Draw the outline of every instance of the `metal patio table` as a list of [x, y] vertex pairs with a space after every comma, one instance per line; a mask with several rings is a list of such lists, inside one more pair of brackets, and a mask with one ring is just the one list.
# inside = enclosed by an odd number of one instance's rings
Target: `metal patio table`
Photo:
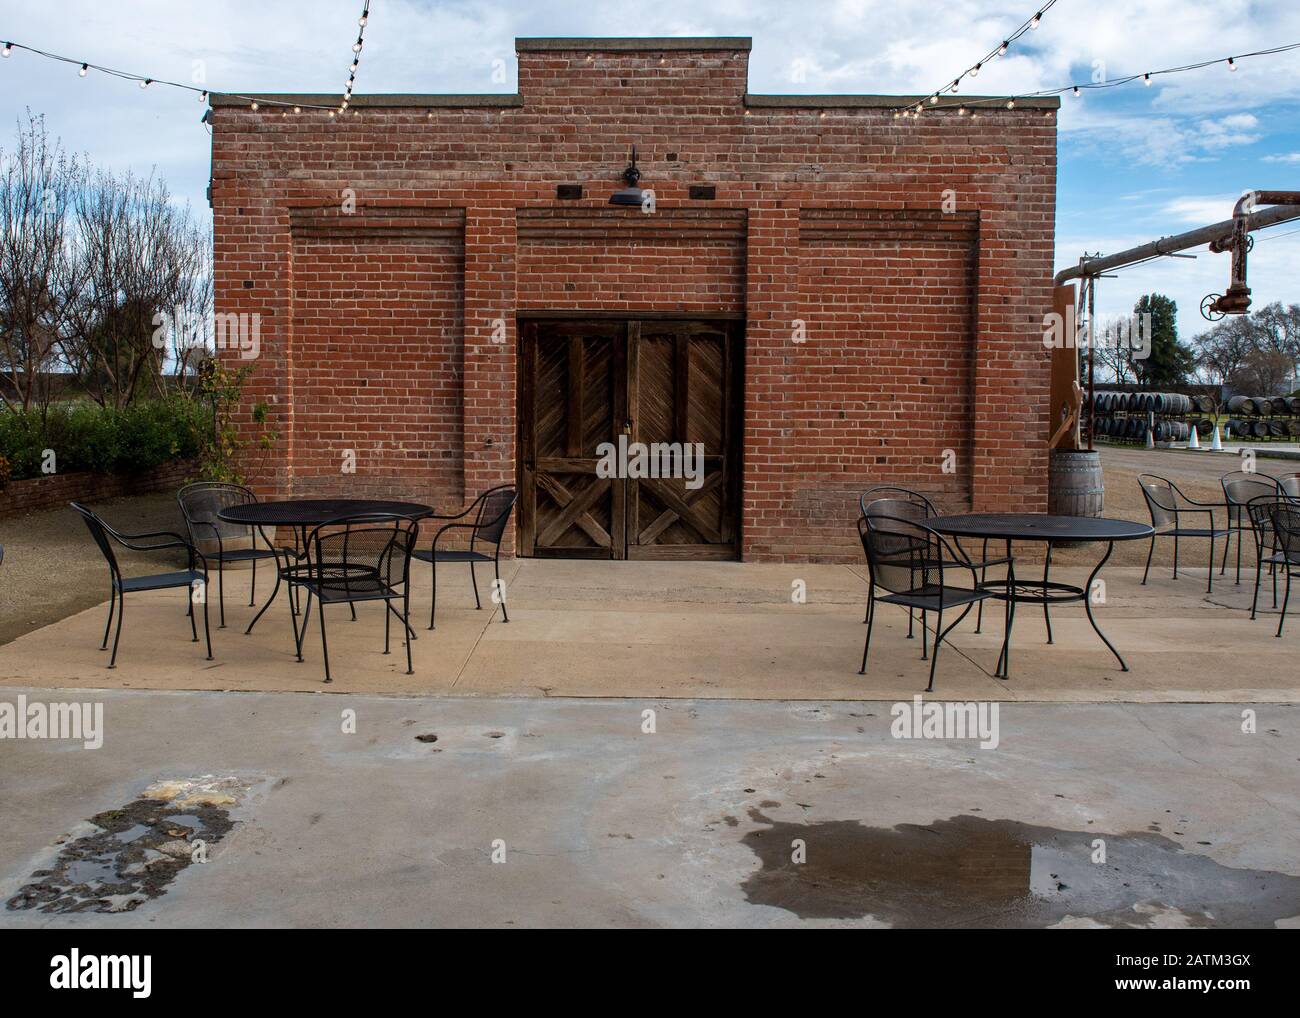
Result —
[[[1016, 579], [1013, 560], [1008, 566], [1008, 576], [1005, 581], [980, 579], [979, 586], [997, 599], [1009, 602], [1003, 644], [995, 674], [1000, 678], [1009, 678], [1009, 652], [1016, 603], [1042, 605], [1048, 636], [1047, 643], [1053, 643], [1049, 606], [1083, 601], [1093, 629], [1114, 655], [1125, 672], [1129, 670], [1122, 656], [1101, 630], [1093, 614], [1089, 593], [1097, 576], [1111, 555], [1116, 542], [1149, 538], [1154, 531], [1150, 525], [1117, 519], [1044, 514], [976, 513], [935, 517], [925, 521], [926, 526], [955, 540], [959, 548], [962, 538], [1003, 541], [1009, 559], [1014, 541], [1046, 543], [1042, 580]], [[1050, 579], [1052, 546], [1057, 542], [1106, 543], [1106, 550], [1082, 587]]]
[[[263, 501], [227, 507], [217, 514], [220, 519], [230, 523], [257, 528], [269, 547], [277, 553], [276, 583], [269, 598], [253, 618], [245, 632], [247, 636], [277, 597], [282, 578], [290, 568], [299, 563], [306, 552], [308, 530], [342, 517], [372, 514], [399, 515], [420, 519], [434, 514], [434, 507], [420, 503], [390, 500], [334, 498], [330, 499], [298, 499]], [[284, 547], [267, 537], [266, 528], [276, 529], [281, 527], [290, 528], [294, 533], [294, 549]], [[297, 614], [291, 594], [291, 610]]]

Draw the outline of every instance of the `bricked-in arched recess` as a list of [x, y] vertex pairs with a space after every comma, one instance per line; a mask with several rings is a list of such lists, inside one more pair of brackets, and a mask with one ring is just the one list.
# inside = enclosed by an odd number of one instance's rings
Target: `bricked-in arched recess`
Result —
[[[427, 499], [446, 509], [491, 484], [517, 481], [518, 322], [539, 311], [744, 317], [741, 551], [743, 558], [856, 560], [856, 492], [891, 480], [923, 489], [955, 508], [1042, 510], [1046, 503], [1049, 355], [1042, 342], [1042, 316], [1050, 311], [1056, 163], [1055, 99], [898, 121], [888, 114], [898, 96], [750, 96], [747, 39], [581, 40], [519, 40], [519, 92], [512, 95], [355, 97], [356, 115], [294, 114], [214, 97], [213, 168], [217, 311], [261, 314], [261, 355], [248, 394], [273, 404], [283, 441], [253, 480], [264, 495], [351, 491]], [[633, 143], [655, 214], [607, 205]], [[557, 184], [581, 184], [583, 199], [557, 199]], [[689, 198], [694, 183], [715, 184], [713, 201]], [[356, 451], [356, 474], [340, 473], [344, 450]]]

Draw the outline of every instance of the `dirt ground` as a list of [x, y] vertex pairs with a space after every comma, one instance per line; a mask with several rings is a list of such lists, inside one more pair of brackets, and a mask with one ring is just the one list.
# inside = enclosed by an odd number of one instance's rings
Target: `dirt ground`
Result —
[[[0, 644], [108, 600], [108, 570], [80, 519], [70, 509], [65, 508], [0, 519], [0, 543], [5, 549], [5, 561], [0, 567]], [[1105, 515], [1146, 522], [1150, 521], [1136, 481], [1138, 473], [1153, 472], [1172, 479], [1192, 498], [1222, 501], [1219, 477], [1237, 466], [1234, 457], [1181, 450], [1149, 450], [1107, 447], [1101, 450], [1105, 477]], [[111, 524], [127, 532], [172, 530], [183, 533], [183, 524], [172, 492], [159, 492], [142, 496], [114, 499], [94, 506]], [[119, 549], [124, 572], [160, 571], [183, 565], [183, 556], [137, 554]], [[1118, 544], [1109, 564], [1141, 567], [1146, 560], [1147, 541]], [[1055, 550], [1053, 561], [1063, 565], [1089, 565], [1096, 562], [1096, 547]], [[1300, 464], [1284, 460], [1269, 460], [1261, 448], [1257, 465], [1261, 472], [1279, 474], [1293, 472]], [[1204, 562], [1204, 541], [1192, 541], [1183, 547], [1179, 560], [1192, 568]], [[1158, 541], [1155, 563], [1167, 568], [1172, 561], [1172, 541]], [[1031, 548], [1021, 551], [1032, 559]]]
[[[4, 563], [0, 567], [0, 644], [108, 600], [109, 594], [109, 570], [80, 517], [67, 507], [0, 519], [0, 543], [5, 549]], [[172, 529], [183, 534], [183, 524], [173, 492], [161, 492], [115, 499], [90, 505], [113, 526], [129, 534]], [[165, 552], [148, 555], [117, 549], [124, 574], [171, 570], [183, 564], [184, 557]]]

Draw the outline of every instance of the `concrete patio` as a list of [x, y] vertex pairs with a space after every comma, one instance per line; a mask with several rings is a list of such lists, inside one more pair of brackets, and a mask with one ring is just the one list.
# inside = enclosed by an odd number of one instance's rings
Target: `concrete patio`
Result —
[[[132, 928], [504, 926], [1285, 927], [1300, 924], [1300, 884], [1295, 861], [1297, 737], [1293, 705], [1257, 705], [1258, 732], [1246, 734], [1237, 705], [1005, 704], [997, 749], [955, 739], [904, 740], [891, 737], [890, 711], [873, 704], [587, 699], [245, 695], [112, 691], [94, 697], [104, 705], [105, 744], [93, 751], [62, 740], [0, 741], [0, 772], [8, 778], [0, 812], [0, 898], [12, 903], [39, 871], [76, 871], [76, 845], [153, 788], [219, 787], [217, 814], [227, 827], [202, 864], [189, 865], [138, 907], [123, 912], [115, 901], [72, 913], [10, 904], [0, 910], [2, 927]], [[77, 691], [25, 690], [33, 700], [75, 697]], [[118, 895], [134, 886], [136, 867], [126, 867]], [[168, 811], [167, 803], [147, 800], [148, 818]], [[642, 731], [646, 709], [655, 711], [655, 733]], [[70, 892], [93, 906], [97, 889]], [[341, 722], [355, 710], [355, 733]]]
[[[929, 665], [920, 659], [920, 639], [906, 640], [907, 614], [883, 605], [878, 615], [867, 676], [857, 675], [864, 634], [865, 566], [516, 560], [505, 567], [511, 622], [503, 624], [499, 609], [475, 611], [465, 566], [440, 570], [439, 625], [433, 634], [427, 627], [429, 579], [427, 566], [414, 566], [415, 674], [407, 676], [401, 643], [383, 656], [383, 618], [377, 605], [362, 605], [355, 624], [339, 606], [328, 617], [333, 684], [323, 684], [319, 630], [313, 613], [301, 665], [294, 658], [287, 601], [282, 594], [249, 637], [242, 632], [255, 611], [247, 607], [247, 572], [231, 572], [226, 577], [227, 630], [217, 630], [213, 589], [214, 662], [190, 638], [183, 593], [161, 592], [130, 597], [117, 669], [107, 670], [107, 653], [99, 650], [108, 605], [81, 612], [0, 646], [0, 686], [327, 692], [334, 693], [850, 700], [908, 698], [925, 687]], [[1126, 566], [1106, 570], [1106, 603], [1095, 608], [1100, 624], [1131, 665], [1124, 674], [1090, 627], [1080, 605], [1053, 612], [1054, 645], [1047, 646], [1041, 613], [1021, 605], [1016, 615], [1010, 682], [992, 676], [1002, 632], [1001, 606], [989, 602], [982, 635], [974, 633], [974, 612], [950, 638], [939, 661], [936, 696], [968, 700], [1188, 702], [1293, 702], [1300, 691], [1300, 595], [1294, 600], [1298, 618], [1281, 640], [1274, 637], [1277, 615], [1268, 609], [1253, 623], [1247, 619], [1253, 575], [1215, 577], [1215, 593], [1206, 596], [1204, 568], [1187, 570], [1174, 582], [1167, 567], [1154, 567], [1148, 587], [1139, 586], [1142, 570]], [[1052, 576], [1082, 583], [1087, 574], [1077, 566], [1062, 566]], [[798, 580], [806, 584], [806, 604], [790, 600]], [[1271, 605], [1266, 581], [1260, 604]], [[270, 591], [264, 575], [258, 601]]]

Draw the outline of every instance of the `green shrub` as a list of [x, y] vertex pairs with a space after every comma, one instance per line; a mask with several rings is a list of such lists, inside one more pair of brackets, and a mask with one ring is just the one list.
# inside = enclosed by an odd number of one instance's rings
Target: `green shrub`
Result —
[[196, 402], [177, 396], [158, 401], [139, 401], [119, 410], [90, 403], [62, 403], [51, 406], [43, 416], [38, 412], [0, 412], [0, 455], [7, 461], [13, 479], [40, 476], [45, 449], [54, 449], [58, 472], [81, 470], [124, 473], [143, 472], [175, 459], [195, 459], [206, 431], [211, 429], [210, 412]]

